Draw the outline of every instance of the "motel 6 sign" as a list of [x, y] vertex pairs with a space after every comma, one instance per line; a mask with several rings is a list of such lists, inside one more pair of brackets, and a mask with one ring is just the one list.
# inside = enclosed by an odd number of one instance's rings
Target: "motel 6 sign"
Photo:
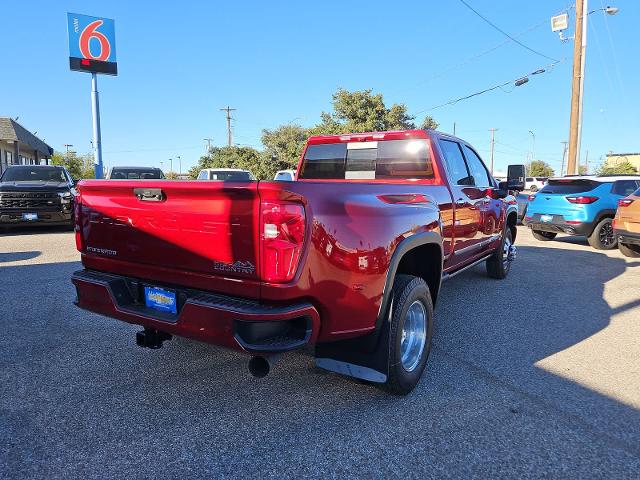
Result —
[[115, 22], [111, 19], [90, 16], [71, 13], [67, 13], [68, 23], [69, 61], [71, 70], [106, 74], [117, 75], [115, 32]]

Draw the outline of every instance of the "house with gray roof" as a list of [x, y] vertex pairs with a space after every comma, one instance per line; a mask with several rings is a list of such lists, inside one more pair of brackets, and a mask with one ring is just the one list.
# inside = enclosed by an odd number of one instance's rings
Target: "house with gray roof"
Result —
[[10, 165], [21, 165], [49, 164], [54, 150], [48, 145], [34, 134], [29, 131], [12, 118], [6, 117], [0, 117], [0, 175]]

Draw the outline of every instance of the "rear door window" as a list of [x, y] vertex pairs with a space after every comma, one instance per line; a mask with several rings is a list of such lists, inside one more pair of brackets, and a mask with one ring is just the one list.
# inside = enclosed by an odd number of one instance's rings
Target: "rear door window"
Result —
[[634, 180], [620, 180], [615, 182], [614, 183], [612, 193], [623, 196], [627, 196], [632, 194], [638, 187], [638, 182]]
[[458, 143], [453, 141], [445, 140], [440, 140], [440, 146], [444, 155], [444, 159], [449, 178], [452, 183], [458, 185], [474, 185], [474, 179], [470, 174]]
[[488, 171], [481, 160], [474, 151], [462, 143], [462, 148], [466, 159], [469, 170], [474, 179], [476, 187], [490, 187], [494, 185], [490, 177]]
[[560, 180], [549, 180], [547, 184], [540, 191], [540, 193], [555, 194], [572, 194], [589, 192], [603, 183], [590, 180], [584, 180], [580, 179], [572, 180], [558, 179]]

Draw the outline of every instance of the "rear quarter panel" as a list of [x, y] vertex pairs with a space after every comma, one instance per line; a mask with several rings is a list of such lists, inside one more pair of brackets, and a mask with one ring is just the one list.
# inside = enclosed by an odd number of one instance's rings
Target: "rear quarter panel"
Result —
[[[305, 253], [295, 279], [291, 284], [283, 285], [262, 283], [261, 296], [264, 301], [284, 302], [298, 298], [307, 299], [318, 308], [323, 323], [318, 340], [324, 341], [355, 336], [374, 329], [382, 298], [384, 285], [392, 254], [402, 240], [420, 232], [435, 231], [440, 235], [444, 227], [439, 208], [451, 209], [451, 196], [446, 186], [403, 184], [298, 181], [284, 184], [280, 182], [261, 183], [259, 190], [262, 201], [272, 198], [304, 198], [308, 232]], [[403, 195], [408, 197], [414, 194], [421, 195], [424, 200], [414, 204], [394, 203]]]

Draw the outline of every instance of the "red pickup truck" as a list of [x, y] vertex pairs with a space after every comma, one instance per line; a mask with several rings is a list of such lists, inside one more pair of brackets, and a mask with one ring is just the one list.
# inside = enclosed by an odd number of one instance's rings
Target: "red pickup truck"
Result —
[[71, 278], [77, 290], [78, 307], [145, 327], [137, 335], [137, 344], [156, 349], [173, 334], [250, 353], [249, 369], [255, 376], [265, 376], [275, 355], [312, 344], [318, 367], [385, 385], [392, 392], [406, 394], [418, 383], [429, 355], [433, 329], [433, 310], [442, 280], [483, 261], [491, 278], [505, 278], [515, 257], [517, 203], [506, 188], [515, 185], [497, 184], [474, 149], [463, 140], [433, 131], [413, 130], [310, 137], [303, 153], [295, 182], [131, 181], [127, 180], [81, 181], [76, 206], [76, 240], [84, 268]]

